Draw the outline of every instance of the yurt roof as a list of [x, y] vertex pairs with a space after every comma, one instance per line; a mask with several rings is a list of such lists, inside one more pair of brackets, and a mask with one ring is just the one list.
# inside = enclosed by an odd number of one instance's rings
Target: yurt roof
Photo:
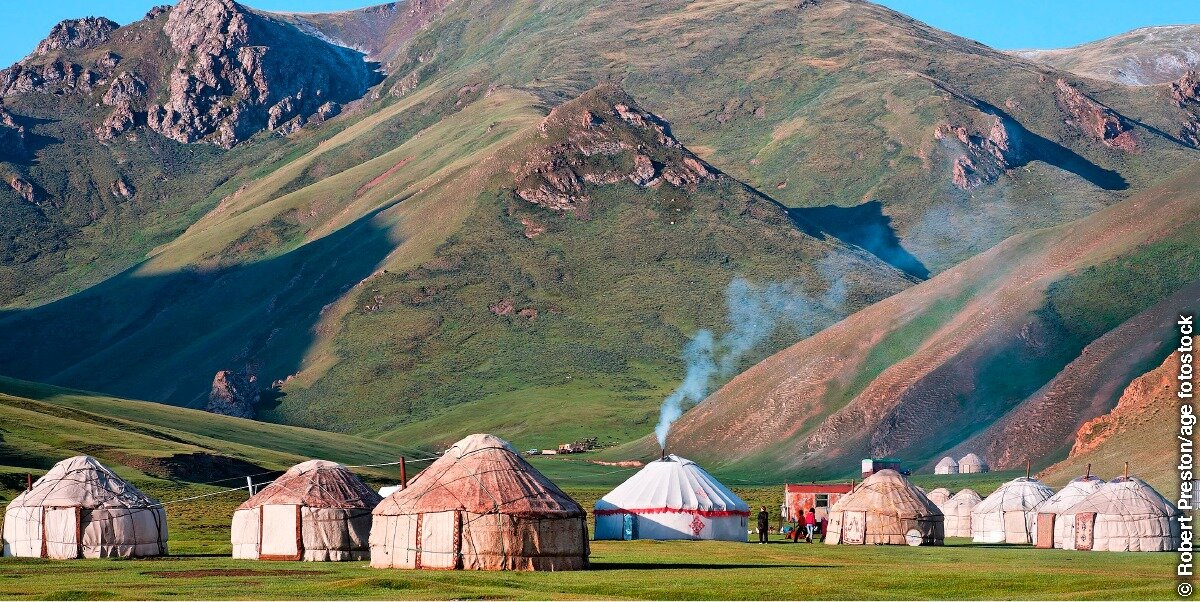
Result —
[[974, 453], [968, 453], [959, 460], [958, 463], [960, 466], [964, 464], [973, 465], [983, 465], [984, 463], [981, 457], [980, 457]]
[[1063, 512], [1063, 514], [1076, 514], [1088, 512], [1095, 512], [1099, 514], [1125, 515], [1131, 517], [1146, 517], [1177, 516], [1179, 512], [1174, 505], [1143, 480], [1136, 477], [1117, 477]]
[[943, 467], [958, 466], [958, 462], [953, 458], [949, 456], [945, 456], [937, 463], [937, 467]]
[[853, 511], [866, 511], [893, 515], [903, 518], [911, 518], [943, 514], [941, 510], [911, 482], [895, 470], [887, 469], [874, 473], [835, 503], [831, 510], [836, 512]]
[[724, 513], [749, 514], [749, 505], [693, 461], [672, 454], [650, 463], [599, 500], [594, 507], [598, 514], [618, 512], [662, 512], [674, 510], [687, 510], [702, 513]]
[[460, 510], [478, 514], [494, 512], [518, 516], [560, 518], [585, 516], [583, 508], [516, 453], [508, 443], [493, 435], [475, 434], [460, 440], [410, 482], [407, 487], [385, 498], [372, 513], [379, 515], [402, 515]]
[[976, 506], [975, 512], [1005, 511], [1016, 510], [1031, 510], [1037, 507], [1054, 494], [1053, 490], [1036, 479], [1029, 477], [1018, 477], [1002, 485]]
[[952, 496], [953, 498], [953, 493], [949, 489], [945, 488], [937, 488], [925, 494], [932, 500], [937, 497], [940, 497], [944, 500], [948, 501]]
[[943, 503], [941, 507], [944, 513], [948, 513], [962, 509], [971, 510], [981, 502], [982, 498], [977, 492], [970, 488], [966, 488], [954, 494], [950, 499]]
[[48, 506], [59, 507], [79, 506], [83, 508], [143, 508], [157, 506], [158, 502], [119, 477], [91, 456], [81, 455], [58, 462], [44, 475], [35, 482], [30, 490], [23, 492], [10, 502], [9, 506], [26, 507]]
[[238, 509], [248, 509], [266, 505], [295, 505], [319, 508], [373, 508], [383, 499], [347, 468], [338, 463], [320, 460], [311, 460], [296, 465], [242, 504]]
[[1079, 477], [1073, 480], [1044, 502], [1037, 508], [1039, 513], [1060, 513], [1081, 501], [1105, 484], [1103, 480], [1093, 474], [1085, 477]]

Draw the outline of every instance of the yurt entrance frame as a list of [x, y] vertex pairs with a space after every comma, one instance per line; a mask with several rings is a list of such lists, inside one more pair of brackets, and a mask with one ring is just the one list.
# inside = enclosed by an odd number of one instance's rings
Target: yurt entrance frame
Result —
[[[259, 508], [259, 559], [270, 561], [298, 561], [302, 559], [304, 554], [303, 535], [302, 507], [298, 505], [290, 505], [268, 504]], [[295, 531], [295, 554], [264, 553], [263, 538], [268, 516], [268, 509], [275, 508], [285, 508], [289, 506], [294, 509]]]
[[[426, 520], [426, 513], [417, 514], [415, 518], [414, 539], [413, 549], [414, 553], [414, 569], [451, 570], [462, 570], [464, 565], [462, 551], [463, 519], [462, 511], [456, 510], [452, 512], [453, 527], [449, 544], [450, 551], [437, 549], [433, 540], [439, 530], [436, 521], [438, 517], [431, 520]], [[438, 562], [439, 557], [449, 556], [448, 562], [444, 561]], [[434, 513], [438, 515], [450, 514], [446, 512]], [[496, 518], [499, 524], [500, 518], [497, 513]], [[428, 556], [434, 554], [434, 559]]]
[[[82, 519], [82, 510], [80, 506], [63, 506], [61, 507], [43, 507], [40, 518], [41, 526], [41, 558], [60, 560], [81, 558], [83, 554]], [[47, 527], [50, 518], [64, 512], [73, 515], [73, 530], [69, 527], [53, 534], [57, 538], [65, 539], [70, 536], [74, 536], [74, 541], [60, 541], [50, 542], [50, 533]], [[62, 552], [72, 549], [74, 553], [69, 555]]]

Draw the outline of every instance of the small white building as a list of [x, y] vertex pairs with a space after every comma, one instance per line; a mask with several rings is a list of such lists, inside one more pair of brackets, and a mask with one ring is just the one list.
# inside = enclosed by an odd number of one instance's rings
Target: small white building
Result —
[[940, 460], [935, 467], [934, 473], [939, 475], [950, 474], [959, 474], [959, 463], [951, 457], [947, 456]]

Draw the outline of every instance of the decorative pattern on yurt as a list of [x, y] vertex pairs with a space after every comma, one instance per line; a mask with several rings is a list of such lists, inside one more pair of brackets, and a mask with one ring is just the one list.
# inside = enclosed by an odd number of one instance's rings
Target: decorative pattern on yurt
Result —
[[1064, 548], [1064, 538], [1074, 539], [1074, 524], [1058, 519], [1060, 514], [1098, 490], [1105, 482], [1098, 477], [1089, 474], [1073, 480], [1039, 506], [1037, 510], [1033, 543], [1039, 548]]
[[832, 507], [825, 542], [831, 544], [941, 545], [944, 540], [944, 517], [941, 511], [920, 489], [895, 470], [885, 469], [870, 476]]
[[160, 504], [115, 474], [90, 456], [76, 456], [57, 463], [28, 490], [20, 494], [7, 506], [3, 529], [3, 555], [60, 559], [112, 557], [147, 557], [167, 554], [167, 528], [165, 512]]
[[363, 560], [369, 557], [369, 539], [373, 508], [383, 499], [348, 469], [337, 463], [319, 460], [311, 460], [295, 466], [241, 505], [234, 514], [231, 532], [234, 557], [247, 559], [329, 561]]
[[582, 507], [516, 453], [508, 443], [492, 435], [476, 434], [459, 441], [402, 489], [385, 498], [376, 508], [370, 539], [372, 567], [385, 568], [478, 569], [485, 570], [579, 570], [587, 567], [589, 553], [586, 514]]
[[672, 454], [650, 463], [599, 500], [595, 505], [596, 539], [713, 540], [746, 541], [748, 530], [749, 505], [693, 461]]

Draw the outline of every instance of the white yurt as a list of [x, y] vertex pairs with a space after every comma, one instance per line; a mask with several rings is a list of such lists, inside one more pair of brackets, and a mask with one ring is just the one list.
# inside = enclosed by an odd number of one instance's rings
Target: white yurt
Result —
[[492, 434], [474, 434], [459, 441], [400, 490], [383, 500], [373, 511], [374, 517], [370, 538], [372, 568], [496, 570], [582, 570], [588, 567], [589, 547], [585, 509], [514, 451], [508, 443]]
[[661, 459], [652, 462], [600, 499], [595, 506], [595, 539], [625, 540], [636, 539], [671, 540], [721, 540], [746, 542], [748, 532], [749, 506], [735, 494], [695, 463], [675, 455], [667, 455]]
[[942, 545], [944, 538], [944, 516], [937, 506], [906, 478], [895, 470], [885, 469], [870, 476], [830, 507], [828, 528], [824, 540], [826, 544], [906, 545]]
[[1058, 521], [1072, 525], [1074, 537], [1063, 537], [1063, 547], [1067, 549], [1109, 551], [1174, 551], [1180, 547], [1181, 535], [1178, 518], [1180, 514], [1174, 505], [1141, 479], [1134, 477], [1119, 477], [1099, 488], [1085, 499], [1059, 514]]
[[973, 453], [969, 453], [958, 461], [958, 473], [967, 474], [988, 472], [989, 468], [985, 462], [977, 455]]
[[1043, 548], [1063, 548], [1064, 537], [1074, 539], [1074, 525], [1058, 520], [1058, 516], [1099, 489], [1105, 482], [1098, 477], [1090, 474], [1074, 479], [1037, 508], [1036, 525], [1033, 544]]
[[972, 511], [983, 500], [973, 489], [967, 488], [958, 492], [943, 504], [941, 508], [945, 517], [945, 537], [972, 537]]
[[952, 492], [945, 488], [936, 488], [925, 495], [941, 509], [942, 505], [952, 497]]
[[972, 513], [972, 525], [973, 541], [977, 543], [999, 543], [1022, 544], [1032, 543], [1037, 511], [1038, 506], [1053, 495], [1054, 491], [1033, 477], [1019, 477], [1001, 486], [976, 506]]
[[241, 505], [234, 513], [231, 530], [234, 558], [270, 560], [340, 561], [369, 559], [369, 538], [373, 508], [383, 499], [347, 468], [337, 463], [319, 460], [311, 460], [294, 466]]
[[959, 464], [954, 458], [947, 456], [940, 460], [935, 467], [934, 473], [939, 475], [950, 474], [957, 474], [960, 472], [959, 468]]
[[7, 506], [3, 529], [3, 555], [60, 559], [113, 557], [147, 557], [167, 554], [167, 528], [165, 511], [157, 501], [147, 496], [90, 456], [76, 456], [57, 463], [28, 490], [20, 494]]

